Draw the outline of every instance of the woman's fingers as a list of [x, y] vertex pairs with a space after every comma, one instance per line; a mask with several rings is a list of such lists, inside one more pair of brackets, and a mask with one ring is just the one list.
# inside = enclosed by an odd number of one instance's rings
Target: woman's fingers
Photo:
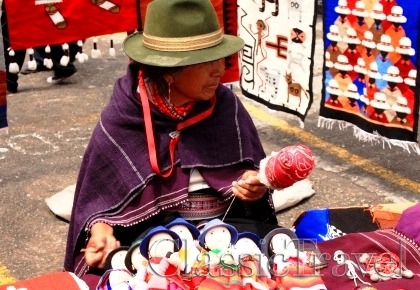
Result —
[[104, 268], [106, 258], [109, 252], [116, 248], [120, 247], [120, 242], [116, 240], [112, 234], [111, 236], [93, 237], [89, 240], [88, 245], [85, 251], [85, 259], [87, 264], [91, 267]]
[[266, 187], [265, 186], [260, 184], [256, 185], [241, 180], [237, 182], [235, 180], [232, 184], [232, 191], [236, 197], [246, 202], [251, 202], [259, 200], [264, 195], [266, 191]]

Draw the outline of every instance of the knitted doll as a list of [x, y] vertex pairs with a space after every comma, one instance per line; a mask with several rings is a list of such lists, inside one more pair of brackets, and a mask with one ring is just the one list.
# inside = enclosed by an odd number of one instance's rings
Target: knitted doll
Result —
[[268, 267], [268, 258], [261, 252], [260, 237], [254, 233], [250, 232], [243, 232], [238, 234], [238, 239], [235, 245], [235, 252], [238, 256], [239, 264], [240, 264], [239, 271], [241, 276], [244, 289], [275, 289], [276, 285], [275, 281], [271, 279], [271, 276]]
[[146, 281], [147, 275], [147, 271], [148, 263], [147, 259], [142, 256], [140, 252], [140, 248], [139, 246], [142, 240], [143, 239], [136, 239], [129, 248], [126, 256], [124, 261], [126, 266], [131, 272], [133, 276], [129, 281], [130, 287], [134, 290], [145, 290], [149, 288]]
[[181, 279], [179, 271], [179, 266], [182, 262], [178, 253], [181, 243], [179, 236], [174, 232], [169, 230], [162, 226], [157, 226], [149, 231], [140, 243], [140, 252], [143, 257], [147, 259], [149, 263], [146, 281], [147, 281], [148, 289], [169, 289], [174, 290], [189, 289], [189, 286]]
[[222, 289], [226, 289], [226, 285], [229, 285], [229, 289], [243, 289], [241, 278], [238, 271], [239, 267], [237, 256], [232, 245], [236, 243], [238, 234], [236, 229], [231, 225], [225, 223], [218, 219], [213, 219], [205, 225], [199, 237], [199, 244], [203, 249], [203, 250], [199, 260], [205, 264], [201, 267], [202, 271], [196, 274], [201, 275], [205, 275], [205, 279], [195, 288], [198, 290], [205, 290], [210, 289], [215, 290]]
[[179, 252], [179, 255], [182, 261], [180, 266], [181, 272], [188, 274], [192, 273], [191, 272], [192, 267], [197, 261], [197, 259], [200, 254], [200, 250], [196, 246], [196, 241], [200, 233], [198, 229], [193, 225], [188, 222], [182, 218], [178, 218], [166, 225], [165, 228], [177, 233], [181, 240], [181, 244]]
[[115, 249], [108, 254], [106, 259], [104, 268], [105, 272], [102, 276], [97, 288], [98, 289], [126, 290], [130, 290], [129, 282], [132, 277], [131, 273], [126, 267], [124, 261], [129, 247], [122, 246], [116, 249]]
[[268, 233], [264, 238], [262, 242], [262, 250], [272, 263], [271, 267], [272, 278], [277, 282], [277, 289], [287, 290], [292, 289], [314, 289], [321, 290], [326, 288], [321, 277], [315, 273], [315, 269], [311, 267], [307, 266], [307, 258], [306, 253], [299, 250], [299, 241], [296, 235], [292, 230], [284, 228], [277, 228]]

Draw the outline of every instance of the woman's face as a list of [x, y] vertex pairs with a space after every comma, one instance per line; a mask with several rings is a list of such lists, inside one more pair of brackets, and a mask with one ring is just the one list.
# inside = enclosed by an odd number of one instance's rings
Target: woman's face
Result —
[[171, 76], [172, 80], [170, 87], [170, 100], [174, 106], [179, 106], [188, 102], [193, 101], [207, 100], [211, 99], [225, 71], [224, 63], [224, 59], [217, 60], [188, 66], [179, 72], [174, 74]]

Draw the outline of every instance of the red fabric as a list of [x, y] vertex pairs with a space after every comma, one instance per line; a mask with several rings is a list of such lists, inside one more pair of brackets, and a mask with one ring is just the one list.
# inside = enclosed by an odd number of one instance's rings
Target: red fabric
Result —
[[289, 146], [282, 149], [278, 152], [278, 154], [268, 159], [265, 172], [268, 182], [276, 189], [286, 188], [292, 185], [296, 182], [305, 179], [311, 172], [314, 166], [314, 158], [310, 149], [304, 145], [299, 145], [295, 146]]
[[53, 290], [79, 290], [81, 289], [77, 284], [74, 278], [70, 274], [69, 272], [53, 272], [55, 273], [50, 273], [10, 284], [1, 285], [0, 290], [6, 290], [8, 286], [13, 286], [17, 289], [22, 288], [26, 288], [30, 290], [46, 290], [44, 289]]
[[[61, 29], [56, 26], [51, 18], [45, 10], [49, 8], [46, 4], [36, 5], [34, 0], [30, 1], [22, 0], [5, 0], [6, 8], [8, 16], [11, 46], [14, 50], [47, 45], [48, 44], [60, 44], [96, 36], [129, 31], [137, 28], [136, 1], [122, 0], [109, 0], [120, 7], [119, 13], [113, 13], [107, 10], [101, 8], [88, 0], [84, 1], [78, 0], [63, 0], [63, 2], [54, 4], [58, 11], [62, 16], [66, 23], [66, 27]], [[151, 1], [147, 0], [141, 3], [150, 2]]]
[[[130, 31], [131, 32], [138, 28], [138, 18], [136, 10], [136, 1], [126, 0], [109, 0], [104, 2], [114, 3], [120, 10], [114, 13], [104, 9], [94, 3], [101, 3], [105, 0], [64, 0], [60, 3], [54, 3], [55, 8], [50, 8], [45, 4], [35, 5], [35, 0], [5, 0], [6, 9], [8, 14], [11, 47], [16, 50], [55, 44], [60, 44], [85, 39], [91, 37]], [[217, 12], [220, 24], [226, 34], [237, 35], [237, 0], [211, 0]], [[226, 71], [221, 80], [222, 84], [238, 81], [239, 77], [238, 54], [226, 58]], [[139, 0], [141, 17], [143, 25], [147, 6], [152, 0]], [[58, 13], [51, 19], [46, 10], [53, 12], [56, 8]], [[65, 24], [56, 24], [53, 22], [61, 22], [56, 19], [64, 19]], [[56, 16], [61, 14], [62, 18]], [[58, 0], [50, 0], [53, 2]]]

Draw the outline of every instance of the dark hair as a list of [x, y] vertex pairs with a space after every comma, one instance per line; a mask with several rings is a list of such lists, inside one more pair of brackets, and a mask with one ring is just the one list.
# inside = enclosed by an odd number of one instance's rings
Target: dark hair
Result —
[[145, 80], [149, 81], [154, 83], [162, 96], [166, 96], [167, 94], [168, 89], [168, 85], [165, 79], [164, 78], [165, 75], [168, 75], [175, 74], [181, 71], [184, 67], [185, 66], [173, 67], [164, 67], [154, 66], [143, 64], [136, 62], [138, 69], [143, 71], [143, 75]]

